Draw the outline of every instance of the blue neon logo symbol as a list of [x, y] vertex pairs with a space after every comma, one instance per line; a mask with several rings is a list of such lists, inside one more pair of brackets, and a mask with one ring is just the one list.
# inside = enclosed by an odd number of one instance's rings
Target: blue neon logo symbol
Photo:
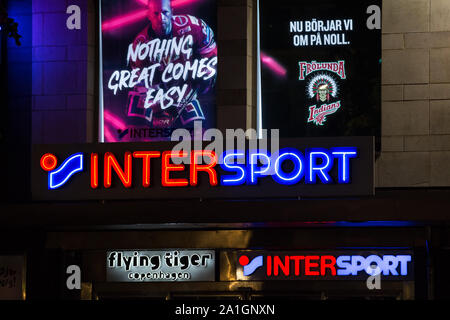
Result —
[[247, 256], [242, 256], [239, 258], [239, 262], [243, 267], [243, 275], [245, 276], [249, 276], [255, 272], [259, 267], [263, 266], [263, 256], [261, 255], [256, 257], [249, 262], [249, 260]]
[[49, 172], [48, 179], [48, 188], [52, 190], [57, 189], [61, 187], [67, 183], [72, 176], [78, 172], [84, 171], [83, 170], [84, 157], [82, 153], [78, 153], [71, 156], [64, 161], [62, 165], [55, 169]]

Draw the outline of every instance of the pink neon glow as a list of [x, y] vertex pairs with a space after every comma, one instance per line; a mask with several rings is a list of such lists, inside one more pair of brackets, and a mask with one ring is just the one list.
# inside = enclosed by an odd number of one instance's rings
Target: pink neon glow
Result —
[[261, 62], [275, 73], [280, 76], [286, 76], [287, 71], [286, 70], [286, 69], [271, 57], [262, 52], [260, 54], [261, 58]]
[[[146, 17], [147, 15], [147, 9], [145, 8], [131, 13], [116, 17], [104, 22], [102, 25], [102, 31], [108, 31], [122, 27], [136, 22]], [[172, 7], [184, 6], [193, 3], [199, 0], [174, 0], [172, 3]], [[146, 6], [147, 4], [147, 0], [136, 0], [140, 3]]]
[[[190, 4], [199, 0], [172, 0], [172, 7], [176, 7], [185, 5]], [[144, 5], [147, 5], [148, 0], [136, 0], [140, 3]]]
[[126, 127], [125, 123], [115, 116], [109, 113], [108, 111], [104, 111], [104, 120], [109, 123], [111, 124], [118, 129], [123, 129]]
[[104, 127], [104, 135], [106, 139], [107, 142], [117, 142], [117, 141], [111, 133], [107, 127]]
[[146, 17], [147, 15], [147, 10], [145, 9], [139, 9], [141, 10], [137, 11], [124, 15], [120, 16], [104, 22], [102, 25], [102, 30], [104, 31], [108, 31], [131, 24], [140, 20]]

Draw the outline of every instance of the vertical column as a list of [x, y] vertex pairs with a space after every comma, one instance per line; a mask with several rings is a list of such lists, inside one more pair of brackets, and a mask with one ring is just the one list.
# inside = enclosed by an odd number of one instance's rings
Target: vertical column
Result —
[[253, 0], [218, 0], [218, 30], [219, 56], [217, 94], [217, 125], [220, 130], [241, 128], [245, 130], [249, 128], [256, 128], [255, 117], [256, 119], [256, 107], [254, 106], [253, 77], [254, 66], [253, 57]]
[[[7, 192], [1, 195], [9, 201], [23, 201], [29, 198], [30, 155], [32, 83], [32, 0], [9, 1], [7, 6], [8, 14], [18, 25], [18, 32], [21, 36], [20, 41], [20, 47], [11, 37], [6, 40], [7, 51], [2, 49], [2, 53], [6, 53], [6, 58], [2, 61], [2, 72], [6, 69], [6, 95], [0, 104], [2, 115], [2, 130], [0, 140], [2, 148], [2, 154], [7, 159], [2, 159], [2, 166], [4, 172], [1, 177], [7, 187]], [[6, 66], [3, 64], [6, 59]]]

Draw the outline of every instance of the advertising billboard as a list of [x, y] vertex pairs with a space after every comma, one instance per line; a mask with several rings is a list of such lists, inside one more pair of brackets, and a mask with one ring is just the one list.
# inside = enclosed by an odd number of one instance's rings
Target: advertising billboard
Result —
[[367, 136], [380, 137], [381, 119], [381, 0], [345, 1], [326, 0], [322, 1], [310, 1], [283, 0], [277, 1], [259, 0], [258, 38], [259, 68], [258, 78], [259, 86], [258, 125], [259, 129], [280, 129], [281, 137]]
[[194, 121], [200, 121], [205, 129], [215, 127], [215, 86], [217, 74], [216, 11], [216, 0], [101, 0], [101, 34], [100, 53], [101, 59], [100, 86], [100, 142], [126, 142], [165, 141], [170, 140], [171, 133], [178, 128], [192, 129]]

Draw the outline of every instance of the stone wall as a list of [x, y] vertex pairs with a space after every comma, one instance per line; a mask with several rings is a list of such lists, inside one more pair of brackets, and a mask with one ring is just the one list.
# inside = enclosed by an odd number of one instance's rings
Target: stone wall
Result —
[[[92, 142], [94, 134], [94, 92], [95, 58], [93, 52], [95, 44], [95, 26], [88, 24], [88, 13], [94, 13], [93, 2], [88, 7], [88, 0], [33, 0], [32, 13], [32, 27], [33, 31], [32, 38], [33, 53], [32, 60], [33, 83], [32, 90], [32, 143], [63, 143]], [[68, 5], [78, 5], [81, 10], [81, 30], [69, 30], [66, 26], [66, 21], [69, 16], [66, 12]]]
[[253, 0], [218, 0], [218, 32], [217, 37], [219, 48], [219, 57], [217, 91], [217, 118], [218, 128], [222, 130], [239, 128], [246, 129], [255, 127], [256, 111], [256, 106], [254, 102], [254, 79], [255, 75], [253, 65], [254, 56], [253, 27]]
[[1, 38], [1, 54], [2, 62], [0, 66], [2, 87], [0, 91], [2, 95], [0, 125], [0, 151], [1, 156], [0, 164], [4, 169], [0, 175], [1, 181], [5, 181], [6, 191], [0, 195], [0, 200], [16, 201], [28, 197], [30, 192], [29, 183], [31, 150], [30, 146], [31, 124], [32, 83], [32, 0], [21, 0], [7, 3], [8, 14], [19, 24], [19, 33], [22, 37], [18, 46], [13, 38], [6, 39], [5, 31]]
[[382, 49], [382, 153], [377, 162], [377, 176], [376, 187], [429, 187], [450, 186], [450, 0], [383, 0]]

